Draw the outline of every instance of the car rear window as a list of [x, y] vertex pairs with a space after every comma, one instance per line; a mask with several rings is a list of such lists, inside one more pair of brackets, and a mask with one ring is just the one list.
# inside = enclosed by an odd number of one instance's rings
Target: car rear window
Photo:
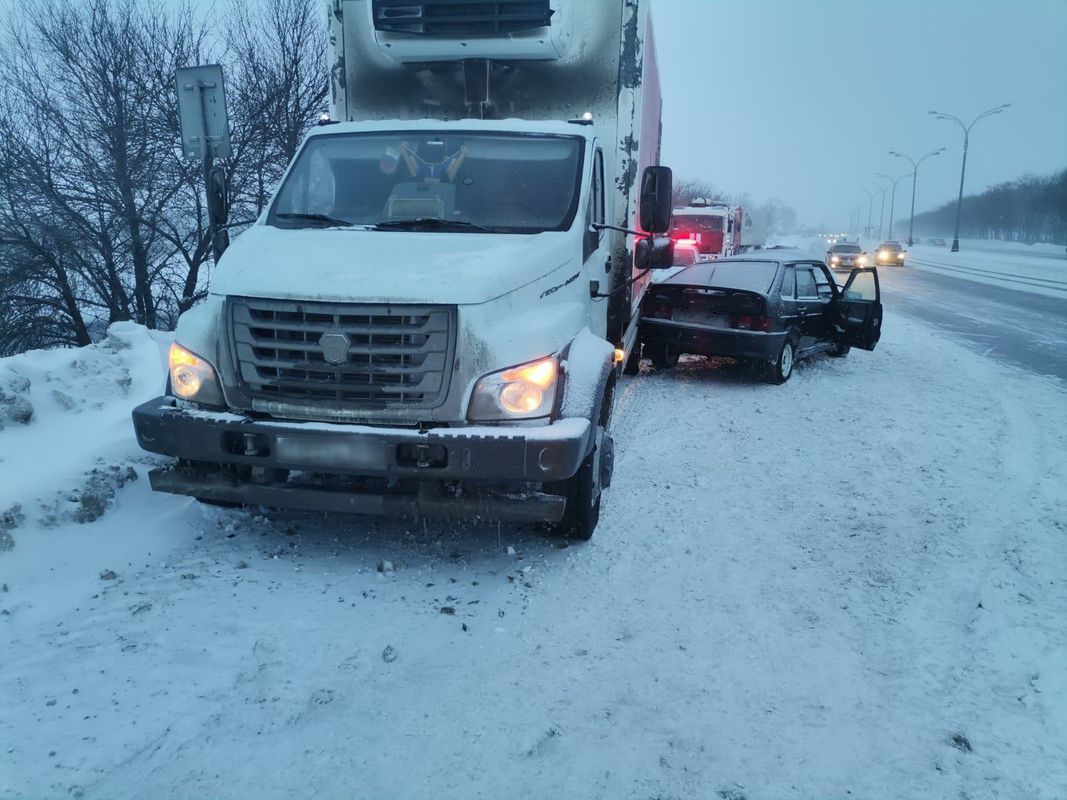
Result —
[[735, 289], [766, 293], [770, 290], [778, 269], [778, 262], [756, 261], [722, 261], [697, 263], [669, 281], [670, 282], [730, 289]]

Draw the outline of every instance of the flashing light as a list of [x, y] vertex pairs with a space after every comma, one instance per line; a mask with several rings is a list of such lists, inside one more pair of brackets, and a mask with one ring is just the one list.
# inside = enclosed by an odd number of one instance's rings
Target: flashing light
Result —
[[622, 362], [625, 357], [625, 352], [620, 348], [615, 348], [613, 357], [613, 361], [617, 364]]
[[582, 114], [581, 119], [586, 122], [592, 122], [594, 118], [592, 111], [587, 111]]

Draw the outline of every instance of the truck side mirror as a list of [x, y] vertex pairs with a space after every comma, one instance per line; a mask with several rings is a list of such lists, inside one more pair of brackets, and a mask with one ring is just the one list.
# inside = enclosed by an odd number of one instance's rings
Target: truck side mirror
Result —
[[674, 241], [667, 237], [645, 237], [638, 240], [635, 246], [635, 267], [641, 271], [652, 269], [664, 269], [674, 266]]
[[650, 166], [645, 168], [642, 176], [639, 209], [639, 225], [641, 229], [653, 234], [666, 233], [671, 227], [673, 175], [671, 168], [659, 166]]

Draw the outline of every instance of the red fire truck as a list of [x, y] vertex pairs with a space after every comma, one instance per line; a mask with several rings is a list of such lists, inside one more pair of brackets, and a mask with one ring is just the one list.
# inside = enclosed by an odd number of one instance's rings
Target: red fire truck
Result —
[[674, 209], [673, 224], [670, 234], [671, 238], [677, 242], [692, 242], [702, 255], [714, 258], [728, 256], [742, 251], [742, 231], [744, 215], [742, 206], [731, 207], [725, 203], [698, 198], [691, 201], [689, 205]]

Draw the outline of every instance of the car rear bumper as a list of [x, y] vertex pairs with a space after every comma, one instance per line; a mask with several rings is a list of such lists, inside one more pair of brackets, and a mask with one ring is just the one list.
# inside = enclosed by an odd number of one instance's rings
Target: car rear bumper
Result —
[[654, 319], [641, 321], [641, 341], [667, 344], [681, 352], [702, 355], [769, 361], [778, 357], [787, 334], [783, 332], [769, 333], [749, 331], [715, 329], [689, 324]]
[[440, 428], [424, 431], [328, 423], [257, 420], [235, 414], [178, 408], [173, 398], [161, 397], [145, 403], [132, 411], [138, 445], [151, 452], [194, 461], [282, 469], [403, 478], [441, 478], [463, 480], [546, 482], [565, 480], [575, 474], [589, 449], [591, 431], [588, 419], [566, 419], [550, 425], [527, 427], [491, 427]]

